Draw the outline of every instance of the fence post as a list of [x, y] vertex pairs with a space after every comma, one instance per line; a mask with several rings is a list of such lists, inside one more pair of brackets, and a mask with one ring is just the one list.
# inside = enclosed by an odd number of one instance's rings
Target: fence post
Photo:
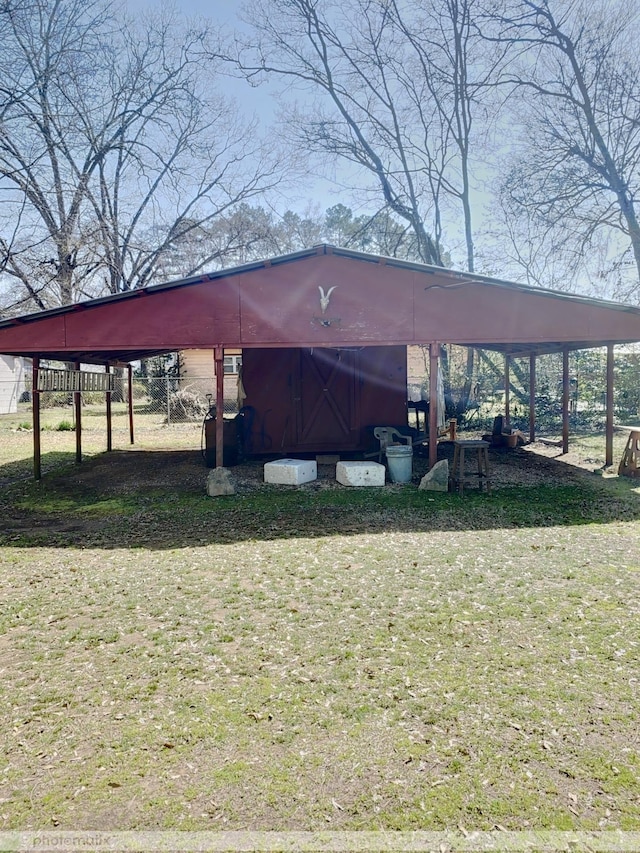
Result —
[[36, 355], [32, 362], [32, 407], [34, 455], [33, 459], [34, 465], [34, 478], [37, 480], [41, 479], [42, 474], [41, 467], [41, 447], [40, 424], [40, 393], [38, 385], [38, 374], [40, 363], [40, 359]]
[[169, 387], [169, 377], [167, 376], [165, 377], [166, 389], [167, 413], [167, 424], [170, 425], [171, 423], [170, 410]]
[[613, 463], [613, 443], [614, 421], [614, 346], [610, 343], [607, 347], [606, 374], [606, 415], [605, 458], [605, 466], [611, 466]]
[[536, 389], [536, 356], [535, 352], [530, 353], [529, 376], [529, 442], [535, 442], [535, 411]]
[[[112, 402], [111, 391], [107, 389], [106, 396], [106, 409], [107, 431], [107, 451], [111, 452], [113, 447], [112, 438]], [[105, 372], [107, 375], [106, 383], [110, 384], [110, 364], [105, 364]]]
[[134, 445], [134, 429], [133, 406], [133, 383], [132, 366], [130, 363], [128, 366], [128, 408], [129, 424], [130, 444]]

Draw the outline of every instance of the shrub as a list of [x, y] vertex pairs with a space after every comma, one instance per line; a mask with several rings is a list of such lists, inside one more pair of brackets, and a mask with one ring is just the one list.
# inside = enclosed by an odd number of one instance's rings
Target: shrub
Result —
[[105, 392], [90, 391], [92, 392], [82, 392], [81, 396], [83, 405], [99, 405], [105, 403]]
[[68, 392], [44, 392], [40, 394], [40, 407], [43, 409], [58, 407], [67, 407], [73, 405], [73, 394]]
[[209, 409], [208, 404], [196, 393], [188, 388], [184, 388], [170, 395], [169, 402], [169, 415], [171, 422], [177, 422], [198, 421], [202, 419]]
[[134, 381], [132, 384], [132, 394], [134, 400], [141, 400], [147, 398], [148, 395], [147, 386], [144, 382], [140, 381]]

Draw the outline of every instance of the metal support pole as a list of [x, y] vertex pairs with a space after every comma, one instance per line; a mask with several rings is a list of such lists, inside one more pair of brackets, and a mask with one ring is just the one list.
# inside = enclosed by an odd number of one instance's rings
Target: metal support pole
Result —
[[40, 412], [40, 393], [38, 389], [38, 382], [39, 358], [35, 357], [32, 363], [32, 423], [33, 427], [34, 463], [34, 478], [37, 480], [41, 479], [42, 474], [41, 469], [41, 455]]
[[216, 346], [214, 350], [214, 355], [216, 382], [216, 422], [215, 426], [216, 442], [216, 467], [224, 467], [224, 348], [220, 346]]
[[536, 389], [536, 357], [535, 353], [531, 353], [529, 363], [529, 438], [530, 442], [535, 442], [535, 411]]
[[[112, 449], [112, 408], [111, 391], [106, 391], [106, 408], [107, 430], [107, 450], [109, 453]], [[105, 369], [106, 374], [110, 374], [110, 366], [106, 364]]]
[[430, 345], [429, 395], [429, 469], [433, 468], [437, 460], [437, 437], [438, 415], [438, 397], [437, 388], [438, 370], [440, 354], [440, 344], [433, 341]]
[[133, 383], [132, 366], [130, 363], [128, 366], [128, 406], [129, 424], [130, 444], [134, 445], [134, 430], [133, 407]]
[[[76, 452], [75, 457], [78, 464], [82, 462], [82, 403], [81, 392], [78, 390], [74, 392], [75, 429], [76, 447]], [[74, 369], [78, 371], [80, 370], [80, 362], [76, 361], [74, 364]]]
[[613, 442], [614, 420], [614, 346], [610, 343], [607, 347], [606, 378], [606, 442], [605, 465], [610, 467], [613, 463]]
[[568, 453], [569, 447], [569, 413], [570, 391], [569, 364], [569, 349], [563, 349], [563, 368], [562, 391], [562, 454]]
[[169, 379], [168, 375], [165, 379], [166, 402], [167, 410], [167, 425], [171, 424], [170, 398]]
[[510, 355], [506, 354], [505, 358], [505, 427], [508, 429], [510, 425]]

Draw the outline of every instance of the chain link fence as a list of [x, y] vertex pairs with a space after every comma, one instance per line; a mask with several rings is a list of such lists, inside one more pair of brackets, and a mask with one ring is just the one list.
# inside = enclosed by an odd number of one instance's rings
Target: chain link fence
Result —
[[[144, 414], [160, 419], [165, 425], [199, 422], [215, 407], [215, 381], [210, 378], [189, 377], [188, 378], [166, 376], [164, 377], [133, 377], [133, 399], [136, 413]], [[234, 415], [240, 410], [237, 392], [237, 377], [225, 377], [224, 390], [224, 415]]]
[[[184, 378], [164, 376], [160, 377], [134, 377], [132, 385], [134, 414], [137, 419], [142, 417], [147, 425], [167, 426], [202, 422], [215, 405], [215, 379], [194, 377]], [[18, 381], [0, 379], [0, 415], [25, 416], [25, 428], [31, 424], [31, 377]], [[68, 422], [73, 427], [75, 409], [73, 392], [40, 392], [40, 407], [43, 413], [49, 413], [54, 420], [59, 417], [61, 423]], [[115, 389], [111, 394], [113, 415], [115, 419], [128, 415], [128, 378], [124, 375], [115, 377]], [[233, 415], [239, 412], [236, 377], [225, 377], [224, 415]], [[96, 412], [105, 409], [105, 394], [100, 392], [81, 392], [83, 411]]]
[[[460, 346], [449, 346], [443, 363], [446, 418], [457, 418], [460, 430], [490, 431], [495, 417], [505, 412], [505, 358], [500, 354], [485, 350], [475, 350], [472, 357], [473, 371], [469, 372], [469, 350]], [[606, 347], [569, 352], [569, 411], [571, 432], [576, 433], [604, 430], [606, 414], [606, 384], [607, 352]], [[539, 355], [535, 361], [535, 410], [536, 429], [539, 435], [554, 435], [562, 431], [563, 374], [563, 354]], [[620, 345], [615, 348], [614, 371], [614, 418], [619, 425], [635, 424], [640, 419], [640, 345]], [[511, 358], [509, 362], [509, 394], [511, 426], [527, 433], [529, 426], [529, 402], [530, 362], [528, 356], [524, 358]], [[429, 380], [426, 365], [423, 377], [411, 376], [415, 386], [409, 388], [410, 399], [428, 399]]]

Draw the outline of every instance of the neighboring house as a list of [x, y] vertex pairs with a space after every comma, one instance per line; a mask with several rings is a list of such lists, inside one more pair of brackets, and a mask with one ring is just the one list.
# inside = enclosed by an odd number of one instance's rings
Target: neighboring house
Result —
[[9, 414], [17, 412], [17, 405], [25, 390], [25, 377], [30, 365], [27, 359], [8, 355], [0, 355], [0, 414]]
[[[202, 395], [211, 394], [215, 397], [216, 387], [214, 355], [213, 350], [199, 349], [180, 351], [178, 360], [180, 377], [184, 380], [181, 387], [193, 388]], [[225, 410], [237, 401], [238, 375], [242, 360], [242, 351], [238, 349], [225, 350], [224, 365], [224, 394], [226, 403]]]
[[413, 401], [428, 400], [429, 394], [428, 379], [429, 352], [428, 347], [418, 346], [407, 346], [407, 399]]

